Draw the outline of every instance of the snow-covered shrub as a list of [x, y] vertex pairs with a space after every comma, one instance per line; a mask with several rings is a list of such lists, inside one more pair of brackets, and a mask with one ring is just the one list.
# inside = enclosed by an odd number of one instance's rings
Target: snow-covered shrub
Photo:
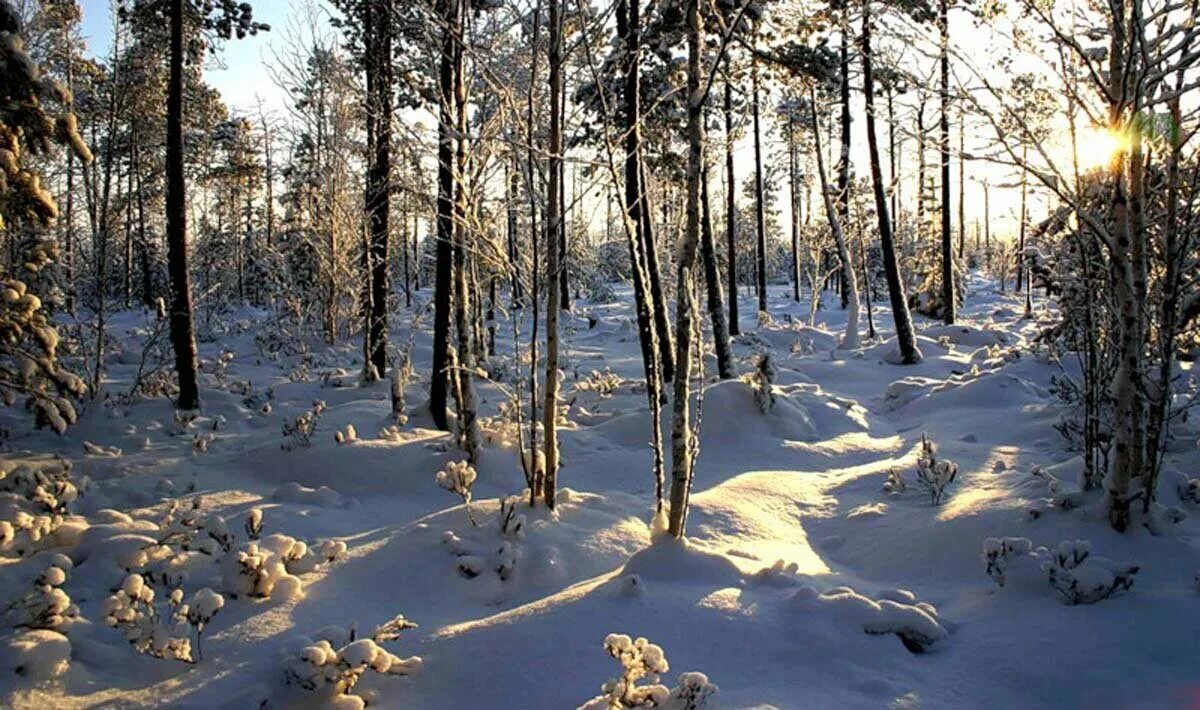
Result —
[[382, 440], [397, 443], [401, 442], [403, 439], [403, 433], [398, 425], [386, 425], [381, 428], [378, 434], [378, 438]]
[[103, 612], [106, 625], [120, 630], [136, 652], [158, 658], [193, 662], [190, 639], [176, 634], [180, 625], [186, 623], [186, 612], [183, 608], [181, 591], [173, 592], [168, 599], [168, 617], [162, 620], [154, 603], [155, 591], [139, 574], [130, 574], [113, 594], [104, 601]]
[[352, 424], [347, 424], [346, 429], [335, 431], [335, 442], [339, 444], [345, 444], [357, 441], [357, 432], [355, 428]]
[[592, 370], [585, 380], [577, 382], [575, 386], [576, 390], [584, 392], [594, 392], [602, 398], [609, 398], [616, 392], [621, 383], [621, 378], [606, 367], [604, 371]]
[[764, 350], [756, 357], [754, 370], [745, 376], [753, 391], [755, 401], [762, 413], [767, 414], [773, 409], [776, 399], [773, 389], [773, 384], [777, 375], [777, 371], [773, 356], [770, 350]]
[[621, 665], [621, 674], [606, 681], [601, 687], [601, 694], [581, 705], [577, 710], [614, 710], [628, 708], [655, 707], [677, 710], [694, 710], [704, 707], [709, 697], [718, 691], [718, 687], [710, 682], [704, 673], [688, 672], [681, 675], [677, 686], [669, 688], [659, 682], [659, 677], [670, 669], [662, 648], [642, 637], [633, 640], [626, 634], [609, 634], [604, 641], [604, 650]]
[[222, 552], [228, 552], [232, 547], [234, 539], [222, 517], [216, 514], [206, 514], [203, 509], [204, 501], [202, 496], [195, 496], [189, 501], [174, 500], [170, 502], [163, 518], [159, 523], [158, 544], [177, 548], [181, 551], [195, 551], [211, 556], [215, 556]]
[[64, 516], [57, 514], [35, 515], [19, 510], [14, 512], [10, 520], [0, 520], [0, 551], [16, 550], [20, 554], [25, 554], [42, 546], [53, 539], [53, 536], [65, 522]]
[[883, 491], [890, 494], [897, 495], [906, 491], [907, 487], [898, 469], [893, 467], [889, 469], [887, 478], [883, 485]]
[[1070, 605], [1091, 604], [1106, 599], [1121, 591], [1130, 589], [1140, 568], [1139, 563], [1118, 563], [1107, 558], [1091, 555], [1090, 542], [1083, 540], [1060, 542], [1051, 559], [1043, 562], [1042, 569], [1047, 572], [1050, 585], [1060, 592]]
[[364, 708], [365, 700], [351, 692], [365, 673], [370, 670], [380, 674], [407, 676], [419, 670], [423, 664], [420, 657], [401, 658], [386, 650], [381, 644], [399, 639], [402, 631], [417, 627], [401, 615], [377, 628], [371, 638], [355, 639], [353, 629], [349, 634], [333, 633], [334, 629], [324, 630], [321, 635], [326, 638], [302, 639], [302, 647], [285, 657], [284, 668], [287, 683], [324, 696], [334, 708]]
[[516, 512], [521, 499], [515, 496], [505, 500], [501, 499], [499, 514], [496, 519], [495, 538], [486, 529], [482, 529], [471, 539], [464, 540], [452, 531], [445, 531], [443, 540], [457, 558], [457, 567], [460, 574], [469, 579], [476, 578], [488, 570], [493, 571], [502, 582], [510, 579], [522, 555], [520, 543], [524, 536], [525, 516]]
[[924, 432], [921, 439], [921, 449], [916, 464], [916, 481], [920, 487], [928, 492], [933, 504], [937, 505], [941, 503], [947, 487], [955, 480], [958, 470], [958, 464], [945, 459], [939, 460], [936, 455], [936, 447]]
[[986, 572], [1001, 588], [1006, 583], [1009, 566], [1016, 558], [1031, 555], [1032, 545], [1030, 539], [1017, 537], [1004, 537], [1000, 538], [990, 537], [983, 542], [983, 558], [986, 564]]
[[472, 487], [477, 477], [477, 471], [466, 460], [455, 462], [448, 462], [444, 470], [437, 471], [436, 480], [438, 486], [457, 495], [462, 499], [469, 519], [473, 526], [477, 524], [470, 507]]
[[69, 559], [63, 566], [52, 565], [43, 570], [33, 582], [33, 588], [27, 593], [10, 603], [4, 610], [5, 619], [14, 626], [35, 629], [55, 629], [62, 625], [66, 619], [78, 616], [78, 609], [71, 601], [70, 596], [60, 587], [66, 582]]
[[35, 467], [22, 462], [8, 471], [0, 463], [0, 494], [10, 494], [27, 502], [33, 511], [48, 513], [65, 513], [69, 504], [78, 498], [80, 494], [71, 477], [72, 466], [70, 461], [59, 459], [45, 465]]
[[212, 433], [198, 432], [193, 437], [192, 448], [193, 454], [197, 455], [207, 453], [211, 444], [216, 439]]
[[302, 595], [302, 582], [287, 571], [287, 561], [271, 550], [260, 546], [258, 542], [249, 542], [242, 545], [240, 549], [225, 556], [220, 561], [223, 590], [234, 598], [245, 596], [260, 598], [276, 597], [282, 599], [295, 599]]
[[258, 540], [261, 535], [263, 528], [263, 511], [259, 508], [252, 508], [247, 511], [244, 521], [244, 529], [249, 540]]
[[105, 458], [120, 458], [123, 453], [121, 448], [101, 445], [86, 440], [81, 443], [84, 450], [87, 455]]
[[1081, 491], [1065, 488], [1061, 480], [1054, 476], [1038, 465], [1034, 465], [1030, 470], [1030, 475], [1045, 482], [1050, 498], [1050, 504], [1054, 507], [1064, 511], [1080, 507], [1085, 502]]
[[285, 440], [281, 446], [284, 451], [290, 451], [298, 447], [306, 448], [311, 446], [311, 440], [320, 418], [326, 407], [325, 401], [314, 400], [311, 408], [292, 419], [286, 420], [282, 427], [282, 434]]
[[410, 351], [406, 348], [399, 354], [399, 363], [393, 366], [390, 384], [391, 412], [396, 426], [402, 426], [408, 423], [408, 419], [405, 395], [405, 390], [413, 375]]
[[1184, 479], [1180, 481], [1178, 489], [1178, 494], [1181, 500], [1193, 504], [1200, 505], [1200, 479], [1196, 478]]
[[186, 620], [195, 630], [196, 640], [197, 660], [202, 659], [202, 646], [201, 641], [204, 628], [215, 616], [225, 604], [225, 598], [207, 587], [195, 592], [188, 604], [182, 604], [183, 590], [177, 588], [172, 592], [171, 603], [176, 609], [177, 614], [183, 616]]
[[793, 603], [808, 611], [831, 611], [846, 617], [860, 626], [868, 634], [894, 634], [901, 640], [906, 649], [913, 653], [922, 653], [934, 644], [947, 637], [948, 633], [941, 623], [936, 608], [927, 603], [915, 601], [911, 594], [906, 594], [898, 600], [885, 598], [873, 599], [863, 595], [848, 587], [840, 587], [821, 594], [811, 587], [805, 586], [800, 588], [792, 598]]

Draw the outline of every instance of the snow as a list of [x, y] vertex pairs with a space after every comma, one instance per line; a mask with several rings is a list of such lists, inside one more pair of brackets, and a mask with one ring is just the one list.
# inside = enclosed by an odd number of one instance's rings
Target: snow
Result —
[[[201, 345], [203, 410], [179, 421], [164, 397], [86, 405], [64, 436], [30, 430], [18, 410], [0, 410], [0, 424], [10, 432], [0, 476], [0, 605], [47, 586], [69, 598], [59, 628], [0, 630], [0, 706], [152, 705], [273, 707], [570, 708], [586, 705], [623, 668], [603, 648], [634, 646], [658, 678], [637, 681], [670, 706], [686, 690], [713, 707], [1181, 707], [1195, 683], [1196, 577], [1200, 568], [1196, 424], [1179, 422], [1164, 472], [1162, 530], [1114, 534], [1102, 519], [1102, 493], [1077, 491], [1080, 464], [1053, 427], [1064, 411], [1049, 389], [1060, 367], [1037, 355], [1020, 297], [997, 294], [975, 281], [956, 327], [916, 318], [924, 360], [907, 368], [887, 362], [893, 343], [886, 304], [874, 304], [880, 338], [848, 351], [837, 348], [846, 317], [836, 308], [819, 311], [817, 327], [806, 326], [808, 307], [781, 288], [771, 292], [771, 322], [758, 328], [749, 310], [734, 350], [742, 376], [770, 349], [773, 404], [763, 413], [753, 385], [740, 379], [705, 382], [699, 454], [685, 541], [672, 541], [654, 504], [647, 407], [629, 292], [606, 304], [581, 303], [563, 333], [566, 414], [558, 506], [530, 508], [518, 452], [489, 442], [473, 466], [418, 405], [399, 423], [392, 411], [391, 380], [360, 386], [360, 344], [312, 345], [310, 356], [260, 352], [253, 336], [269, 314], [247, 310], [230, 314], [225, 334]], [[923, 432], [957, 471], [938, 505], [915, 483]], [[413, 338], [415, 374], [402, 395], [409, 404], [425, 401], [430, 342], [426, 327]], [[149, 314], [122, 311], [110, 318], [111, 333], [126, 351], [138, 352]], [[479, 384], [482, 417], [497, 416], [506, 399], [498, 385]], [[135, 366], [114, 356], [106, 367], [114, 391], [127, 391]], [[142, 654], [105, 617], [131, 625], [147, 615], [152, 604], [159, 622], [136, 629]], [[498, 378], [510, 364], [511, 339], [497, 338], [502, 357], [486, 366]], [[284, 681], [286, 669], [324, 678], [313, 691]], [[393, 342], [407, 341], [411, 313], [393, 316]], [[75, 492], [51, 485], [64, 461]], [[381, 633], [400, 614], [420, 627]], [[347, 693], [334, 688], [351, 668], [361, 668]], [[909, 484], [882, 489], [892, 470]], [[204, 453], [194, 452], [197, 434], [211, 435]]]

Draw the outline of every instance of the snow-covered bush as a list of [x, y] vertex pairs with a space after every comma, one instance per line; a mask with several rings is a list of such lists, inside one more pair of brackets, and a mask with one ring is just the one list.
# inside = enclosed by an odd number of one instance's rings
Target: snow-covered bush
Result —
[[204, 501], [202, 496], [195, 496], [189, 501], [174, 500], [170, 502], [163, 518], [159, 523], [158, 544], [176, 548], [181, 551], [194, 551], [213, 556], [230, 551], [235, 539], [230, 532], [224, 519], [218, 514], [206, 514], [203, 509]]
[[956, 478], [958, 470], [958, 465], [951, 461], [944, 459], [939, 460], [936, 455], [936, 447], [924, 432], [921, 439], [921, 448], [916, 464], [916, 481], [918, 485], [929, 493], [932, 504], [937, 505], [942, 502], [946, 489]]
[[525, 516], [516, 512], [521, 500], [518, 496], [500, 500], [499, 514], [496, 519], [495, 539], [487, 529], [481, 529], [474, 538], [465, 540], [451, 531], [445, 531], [443, 540], [457, 558], [457, 567], [460, 574], [469, 579], [476, 578], [488, 570], [493, 571], [502, 582], [510, 579], [522, 555], [520, 543], [524, 536]]
[[1091, 555], [1090, 542], [1083, 540], [1061, 542], [1050, 560], [1043, 563], [1042, 568], [1047, 572], [1049, 584], [1060, 592], [1070, 605], [1091, 604], [1106, 599], [1121, 591], [1130, 589], [1140, 568], [1139, 563], [1119, 563], [1107, 558]]
[[223, 596], [208, 588], [203, 588], [195, 593], [188, 604], [182, 604], [183, 593], [182, 589], [175, 589], [171, 596], [171, 603], [176, 608], [177, 614], [182, 615], [195, 630], [196, 640], [197, 660], [202, 659], [202, 646], [201, 641], [204, 628], [224, 606], [225, 600]]
[[345, 444], [357, 441], [357, 432], [355, 428], [352, 424], [348, 424], [343, 430], [339, 430], [335, 432], [335, 442], [339, 444]]
[[136, 652], [158, 658], [193, 662], [190, 640], [185, 636], [176, 635], [180, 625], [187, 622], [187, 613], [183, 608], [181, 590], [173, 591], [168, 600], [168, 617], [162, 619], [154, 603], [155, 591], [139, 574], [129, 574], [117, 590], [105, 600], [102, 608], [106, 625], [120, 630]]
[[27, 512], [19, 510], [13, 513], [10, 520], [0, 520], [0, 551], [16, 550], [20, 554], [26, 554], [41, 547], [53, 539], [53, 536], [65, 522], [64, 516], [58, 514], [42, 515], [33, 515]]
[[1178, 490], [1178, 494], [1181, 500], [1193, 504], [1200, 505], [1200, 478], [1193, 478], [1191, 479], [1182, 479], [1179, 484]]
[[260, 546], [258, 542], [247, 542], [240, 549], [223, 557], [220, 561], [223, 590], [234, 598], [245, 596], [260, 598], [276, 597], [282, 599], [293, 599], [302, 595], [302, 583], [298, 578], [288, 572], [285, 560], [271, 550]]
[[263, 511], [259, 508], [252, 508], [247, 511], [244, 521], [244, 529], [249, 540], [258, 540], [261, 535], [263, 528]]
[[899, 470], [894, 467], [889, 469], [887, 478], [884, 483], [883, 487], [883, 491], [890, 494], [897, 495], [902, 493], [907, 490], [907, 486], [904, 481]]
[[393, 366], [390, 384], [391, 412], [396, 426], [402, 426], [408, 423], [408, 419], [405, 392], [413, 373], [410, 353], [408, 348], [402, 350], [398, 357], [399, 363]]
[[1007, 573], [1010, 565], [1016, 558], [1031, 555], [1032, 545], [1030, 539], [1017, 537], [1004, 537], [1000, 538], [990, 537], [983, 542], [983, 558], [986, 564], [986, 572], [1000, 587], [1004, 586], [1007, 579]]
[[840, 587], [821, 594], [811, 587], [805, 586], [800, 588], [792, 598], [793, 603], [807, 611], [828, 611], [842, 615], [861, 627], [868, 634], [894, 634], [899, 638], [907, 650], [913, 653], [921, 653], [949, 635], [939, 618], [936, 608], [927, 603], [917, 601], [909, 592], [895, 599], [883, 598], [876, 600], [863, 595], [848, 587]]
[[457, 495], [462, 499], [469, 519], [472, 525], [477, 525], [470, 506], [471, 498], [471, 489], [477, 477], [477, 471], [466, 460], [455, 462], [448, 462], [445, 469], [437, 471], [436, 480], [438, 486]]
[[311, 446], [311, 440], [321, 416], [327, 406], [323, 400], [314, 400], [311, 408], [292, 419], [286, 420], [282, 427], [282, 434], [285, 439], [281, 446], [283, 450], [290, 451], [298, 447], [306, 448]]
[[60, 587], [66, 582], [69, 559], [60, 565], [52, 565], [43, 570], [33, 582], [33, 589], [12, 602], [4, 609], [3, 616], [13, 626], [34, 629], [55, 629], [62, 625], [67, 619], [78, 616], [78, 609], [71, 601], [70, 596]]
[[1090, 543], [1085, 540], [1063, 541], [1052, 551], [1044, 547], [1033, 548], [1032, 543], [1026, 538], [1001, 537], [984, 540], [983, 553], [987, 573], [1001, 588], [1008, 582], [1010, 569], [1017, 562], [1026, 560], [1040, 564], [1039, 568], [1050, 585], [1072, 605], [1096, 603], [1131, 588], [1140, 569], [1139, 563], [1119, 563], [1104, 557], [1092, 555]]
[[576, 390], [584, 392], [594, 392], [602, 398], [610, 398], [617, 390], [621, 383], [621, 378], [606, 367], [604, 371], [592, 370], [584, 380], [577, 382], [575, 386]]
[[704, 673], [688, 672], [681, 675], [677, 686], [669, 688], [659, 682], [659, 677], [670, 669], [662, 648], [642, 637], [633, 640], [626, 634], [609, 634], [604, 641], [604, 650], [621, 665], [621, 674], [606, 681], [601, 687], [601, 694], [581, 705], [577, 710], [614, 710], [628, 708], [657, 707], [675, 710], [695, 710], [704, 706], [708, 698], [718, 691], [718, 687], [710, 682]]
[[762, 413], [767, 414], [773, 409], [776, 399], [773, 389], [773, 384], [777, 376], [777, 370], [773, 356], [770, 350], [764, 350], [756, 357], [754, 370], [745, 376], [753, 391], [755, 401]]
[[1035, 465], [1031, 468], [1030, 475], [1045, 482], [1050, 498], [1049, 502], [1054, 507], [1060, 510], [1069, 510], [1080, 507], [1085, 502], [1081, 491], [1064, 487], [1063, 482], [1040, 466]]
[[402, 616], [398, 617], [377, 628], [372, 637], [355, 640], [353, 629], [349, 634], [335, 633], [335, 629], [324, 630], [317, 639], [302, 639], [300, 650], [289, 653], [284, 662], [285, 677], [288, 684], [323, 695], [333, 708], [359, 709], [365, 707], [365, 700], [351, 692], [368, 669], [380, 674], [407, 676], [419, 670], [422, 665], [421, 657], [402, 658], [387, 651], [381, 644], [399, 639], [402, 631], [417, 627]]
[[69, 504], [78, 498], [80, 494], [71, 477], [71, 461], [59, 459], [45, 465], [33, 466], [23, 463], [18, 464], [10, 470], [6, 470], [0, 463], [0, 494], [9, 494], [28, 503], [30, 508], [38, 512], [51, 513], [65, 513]]

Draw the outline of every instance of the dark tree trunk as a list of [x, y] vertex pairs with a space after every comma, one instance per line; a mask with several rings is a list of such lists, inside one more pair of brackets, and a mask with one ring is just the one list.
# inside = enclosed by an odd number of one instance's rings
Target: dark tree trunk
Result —
[[170, 332], [179, 384], [179, 394], [176, 404], [182, 410], [197, 409], [200, 404], [197, 379], [197, 350], [193, 322], [193, 310], [188, 270], [186, 208], [183, 143], [183, 73], [184, 51], [183, 24], [184, 0], [172, 0], [170, 6], [170, 61], [167, 106], [166, 167], [166, 231], [168, 247], [168, 267], [171, 290]]
[[[839, 222], [843, 227], [849, 223], [851, 126], [850, 87], [849, 28], [848, 8], [843, 8], [842, 33], [840, 52], [840, 75], [839, 88], [840, 110], [840, 154], [838, 164], [837, 191], [837, 208]], [[838, 277], [841, 285], [841, 306], [844, 311], [848, 305], [848, 294], [844, 284], [849, 274], [846, 270], [853, 267], [844, 263]]]
[[454, 171], [454, 94], [456, 67], [454, 62], [455, 50], [458, 39], [453, 28], [459, 0], [448, 0], [443, 11], [444, 26], [439, 69], [438, 181], [436, 227], [434, 305], [434, 334], [429, 407], [432, 419], [439, 429], [449, 430], [447, 403], [449, 391], [449, 361], [453, 246]]
[[367, 45], [365, 53], [367, 64], [369, 117], [373, 125], [367, 181], [367, 208], [370, 236], [367, 258], [369, 267], [367, 275], [369, 282], [365, 331], [366, 341], [365, 353], [367, 360], [364, 373], [368, 381], [378, 380], [387, 372], [389, 268], [389, 238], [392, 129], [391, 125], [393, 82], [392, 77], [392, 60], [391, 15], [386, 2], [379, 7], [366, 6]]
[[[736, 188], [733, 149], [732, 91], [729, 79], [727, 77], [724, 88], [725, 147], [726, 189], [726, 228], [729, 310], [729, 327], [731, 336], [740, 334], [738, 307], [736, 241]], [[730, 60], [726, 58], [727, 66]]]
[[921, 353], [917, 347], [915, 333], [899, 268], [889, 215], [880, 162], [874, 112], [874, 95], [871, 48], [870, 42], [871, 32], [869, 2], [864, 5], [861, 42], [868, 148], [876, 208], [880, 227], [881, 247], [901, 362], [905, 364], [917, 364], [921, 359]]
[[722, 379], [731, 379], [735, 374], [728, 325], [723, 299], [722, 284], [713, 231], [708, 185], [709, 176], [706, 166], [701, 177], [701, 206], [702, 210], [700, 247], [707, 284], [707, 304], [710, 315], [719, 376]]
[[752, 110], [754, 134], [756, 197], [756, 236], [757, 240], [756, 259], [756, 278], [759, 312], [767, 312], [766, 265], [766, 241], [764, 180], [761, 141], [758, 70], [756, 63], [752, 63]]
[[941, 44], [940, 60], [941, 80], [940, 131], [941, 205], [941, 264], [943, 311], [943, 323], [954, 324], [956, 315], [953, 242], [951, 225], [950, 144], [949, 107], [948, 0], [940, 0], [938, 21]]

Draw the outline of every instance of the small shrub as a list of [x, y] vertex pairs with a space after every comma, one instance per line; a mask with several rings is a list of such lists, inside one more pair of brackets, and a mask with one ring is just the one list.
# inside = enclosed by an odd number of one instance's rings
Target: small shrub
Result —
[[662, 648], [641, 637], [633, 639], [623, 634], [609, 634], [604, 641], [604, 650], [621, 665], [621, 674], [605, 682], [601, 687], [601, 694], [580, 706], [579, 710], [607, 710], [646, 707], [670, 708], [674, 710], [695, 710], [704, 706], [708, 698], [718, 691], [718, 687], [710, 682], [703, 673], [689, 672], [681, 675], [677, 686], [670, 688], [658, 682], [659, 676], [669, 671], [669, 665]]
[[936, 447], [926, 434], [922, 434], [921, 447], [916, 466], [916, 480], [919, 486], [928, 492], [934, 505], [938, 505], [942, 502], [946, 489], [956, 478], [958, 471], [958, 464], [945, 459], [939, 460], [936, 456]]
[[311, 446], [311, 440], [321, 416], [326, 407], [324, 401], [314, 400], [311, 408], [292, 419], [285, 421], [282, 427], [282, 434], [285, 440], [281, 446], [284, 451], [290, 451], [297, 447], [306, 448]]

